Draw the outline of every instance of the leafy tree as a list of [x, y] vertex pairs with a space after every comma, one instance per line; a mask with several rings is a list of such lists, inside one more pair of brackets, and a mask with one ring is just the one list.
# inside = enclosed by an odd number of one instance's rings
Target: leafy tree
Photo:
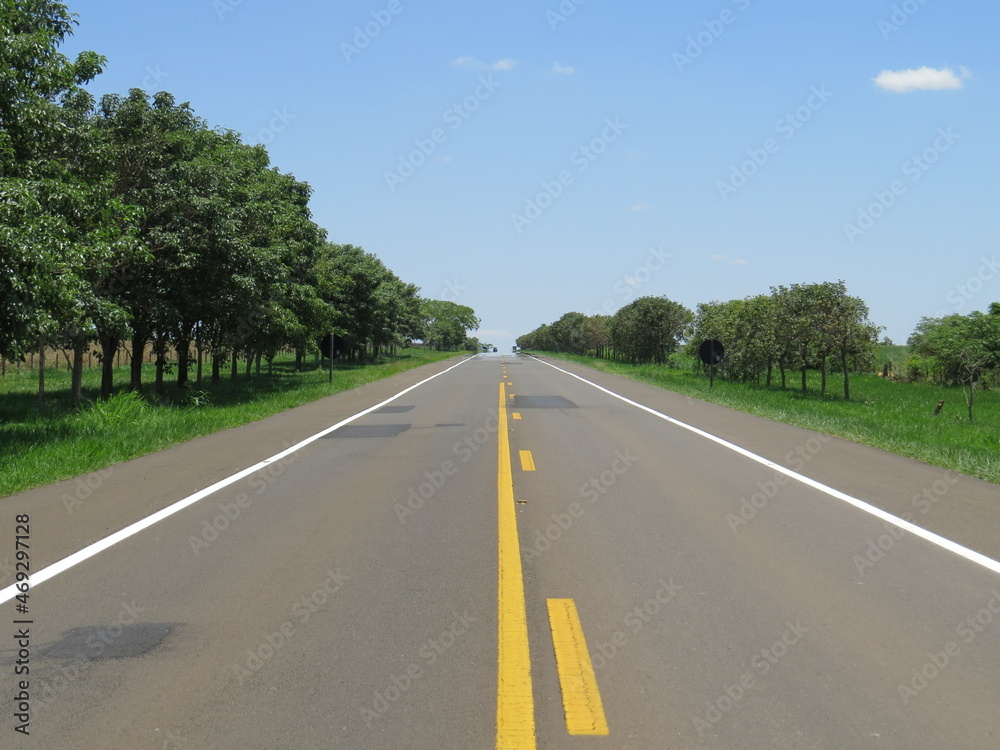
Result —
[[578, 312], [570, 312], [565, 314], [551, 325], [551, 333], [554, 339], [555, 351], [564, 352], [581, 355], [586, 354], [589, 347], [588, 335], [589, 331], [589, 318], [583, 314]]
[[79, 87], [99, 74], [105, 59], [91, 52], [83, 52], [73, 62], [57, 51], [59, 46], [72, 31], [74, 19], [63, 4], [41, 0], [30, 2], [0, 0], [0, 135], [0, 356], [18, 356], [30, 345], [37, 344], [43, 357], [39, 370], [39, 403], [44, 406], [44, 348], [47, 341], [81, 318], [72, 309], [86, 283], [78, 277], [79, 266], [67, 261], [76, 258], [89, 263], [88, 218], [78, 221], [77, 212], [92, 203], [85, 183], [77, 183], [64, 158], [72, 154], [70, 135], [74, 112], [73, 102], [85, 95]]
[[988, 314], [976, 311], [966, 316], [956, 314], [937, 319], [923, 319], [909, 341], [915, 355], [924, 359], [937, 374], [939, 381], [945, 384], [962, 386], [966, 399], [970, 423], [974, 420], [975, 392], [985, 375], [1000, 371], [1000, 304], [992, 303]]
[[480, 322], [472, 308], [448, 300], [424, 300], [422, 304], [424, 319], [425, 343], [440, 350], [451, 350], [463, 347], [468, 332], [479, 328]]
[[532, 332], [518, 338], [516, 342], [517, 346], [522, 349], [531, 349], [545, 351], [555, 351], [556, 347], [555, 338], [552, 332], [552, 327], [548, 324], [544, 324]]
[[594, 351], [594, 356], [601, 358], [606, 357], [610, 348], [610, 343], [608, 331], [610, 316], [598, 314], [595, 314], [588, 319], [586, 326], [586, 331], [587, 351]]
[[664, 297], [647, 297], [639, 298], [618, 310], [612, 318], [610, 328], [610, 339], [616, 352], [630, 361], [639, 363], [650, 362], [665, 364], [669, 355], [677, 350], [681, 340], [686, 337], [694, 317], [688, 309], [679, 304]]
[[695, 332], [688, 346], [689, 355], [696, 358], [702, 341], [713, 339], [718, 340], [725, 345], [726, 356], [720, 367], [721, 374], [728, 379], [747, 382], [758, 381], [765, 375], [770, 386], [772, 367], [775, 360], [774, 331], [774, 313], [772, 299], [765, 295], [738, 300], [699, 304], [696, 311]]
[[801, 371], [801, 389], [803, 393], [808, 392], [807, 371], [816, 361], [816, 347], [822, 331], [821, 321], [815, 299], [809, 285], [794, 284], [789, 287], [780, 286], [771, 288], [777, 323], [777, 337], [776, 342], [780, 348], [792, 355], [793, 365]]

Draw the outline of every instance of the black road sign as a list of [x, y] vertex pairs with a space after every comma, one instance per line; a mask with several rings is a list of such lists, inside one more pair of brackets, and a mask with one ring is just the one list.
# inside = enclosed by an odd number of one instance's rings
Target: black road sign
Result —
[[[343, 338], [336, 334], [333, 338], [333, 358], [338, 358], [341, 354], [344, 348], [345, 342]], [[330, 358], [330, 337], [328, 334], [318, 341], [323, 358]]]
[[699, 356], [703, 363], [710, 366], [714, 366], [720, 364], [724, 358], [724, 347], [722, 343], [714, 339], [704, 340], [699, 349]]

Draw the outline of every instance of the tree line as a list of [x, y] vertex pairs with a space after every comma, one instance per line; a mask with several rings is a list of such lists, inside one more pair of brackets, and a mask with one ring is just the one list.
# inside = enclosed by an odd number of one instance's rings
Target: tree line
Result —
[[800, 371], [802, 391], [807, 390], [807, 370], [814, 369], [821, 371], [821, 392], [826, 395], [830, 371], [842, 373], [844, 398], [850, 399], [850, 372], [870, 368], [878, 352], [878, 337], [882, 328], [870, 322], [868, 306], [859, 298], [850, 296], [843, 281], [772, 287], [770, 294], [723, 302], [699, 303], [695, 312], [665, 297], [641, 297], [620, 308], [614, 315], [587, 316], [572, 312], [517, 339], [520, 348], [574, 353], [637, 363], [669, 364], [679, 352], [696, 359], [700, 345], [708, 339], [722, 342], [726, 354], [716, 370], [719, 376], [736, 381], [773, 383], [776, 372], [783, 388], [790, 372]]
[[332, 243], [310, 215], [311, 186], [273, 167], [265, 147], [245, 144], [235, 131], [214, 128], [166, 91], [151, 95], [139, 89], [96, 99], [82, 87], [101, 72], [106, 59], [91, 51], [71, 60], [57, 51], [77, 21], [63, 4], [46, 0], [0, 0], [0, 209], [0, 356], [11, 361], [37, 348], [40, 359], [40, 392], [44, 394], [44, 358], [47, 345], [73, 350], [73, 401], [79, 401], [84, 354], [96, 341], [102, 363], [102, 398], [112, 393], [114, 355], [124, 343], [131, 354], [131, 389], [142, 391], [143, 354], [150, 345], [156, 356], [155, 389], [162, 391], [168, 351], [175, 352], [177, 385], [187, 384], [192, 358], [211, 357], [212, 379], [219, 379], [223, 363], [230, 364], [235, 378], [237, 359], [269, 360], [282, 350], [295, 349], [299, 365], [320, 337], [336, 334], [347, 357], [373, 356], [416, 338], [440, 349], [460, 349], [479, 322], [472, 308], [449, 301], [421, 299], [418, 287], [401, 280], [374, 255], [357, 246]]
[[[850, 399], [850, 373], [871, 371], [879, 352], [879, 336], [883, 328], [869, 321], [869, 308], [862, 299], [849, 295], [843, 281], [771, 287], [770, 294], [699, 304], [694, 312], [664, 297], [640, 297], [612, 314], [587, 316], [573, 311], [518, 338], [519, 348], [571, 353], [641, 363], [672, 364], [675, 354], [683, 354], [700, 368], [699, 349], [704, 340], [717, 340], [723, 344], [726, 356], [716, 367], [718, 376], [735, 381], [774, 384], [776, 372], [782, 388], [786, 387], [788, 373], [799, 372], [803, 392], [807, 390], [807, 370], [820, 371], [822, 395], [827, 393], [829, 372], [842, 373], [844, 398]], [[971, 422], [976, 389], [1000, 385], [1000, 302], [993, 302], [986, 311], [922, 319], [908, 341], [910, 356], [904, 376], [909, 380], [964, 387]]]

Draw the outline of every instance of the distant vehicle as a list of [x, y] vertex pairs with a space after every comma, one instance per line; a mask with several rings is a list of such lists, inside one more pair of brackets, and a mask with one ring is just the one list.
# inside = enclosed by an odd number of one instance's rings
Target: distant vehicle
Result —
[[492, 350], [495, 354], [498, 350], [497, 347], [493, 347], [493, 350]]

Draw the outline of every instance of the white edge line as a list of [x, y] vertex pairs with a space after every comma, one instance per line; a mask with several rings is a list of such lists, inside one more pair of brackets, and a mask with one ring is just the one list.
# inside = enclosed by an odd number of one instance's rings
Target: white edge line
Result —
[[603, 387], [580, 376], [537, 358], [530, 358], [590, 385], [599, 390], [651, 414], [718, 444], [786, 476], [852, 505], [863, 511], [892, 524], [949, 551], [996, 573], [1000, 573], [1000, 562], [986, 556], [870, 504], [782, 466], [723, 439], [673, 418]]
[[[48, 566], [29, 576], [28, 582], [31, 589], [42, 583], [195, 503], [283, 458], [334, 431], [386, 405], [411, 391], [475, 358], [467, 357], [460, 362], [405, 389], [385, 400], [337, 423], [252, 466], [248, 467], [138, 521]], [[0, 604], [10, 601], [20, 592], [16, 583], [0, 590]]]

